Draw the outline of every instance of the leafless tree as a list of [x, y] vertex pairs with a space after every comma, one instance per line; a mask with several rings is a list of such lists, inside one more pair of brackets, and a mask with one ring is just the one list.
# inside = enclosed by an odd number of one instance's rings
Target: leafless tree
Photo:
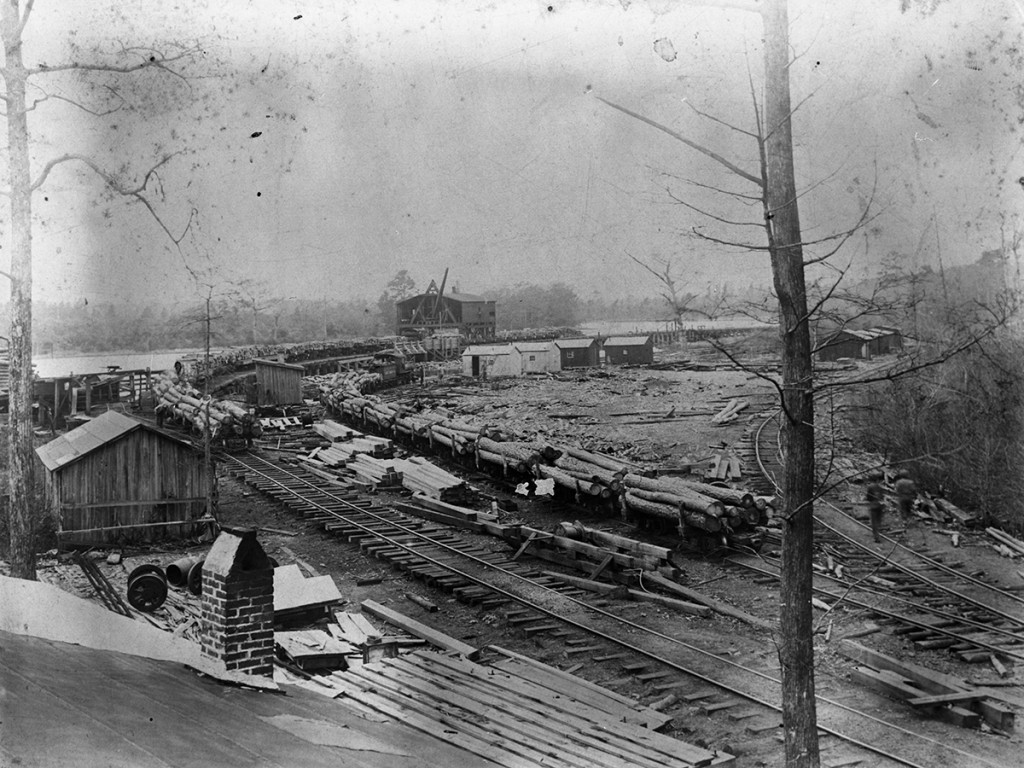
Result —
[[[197, 46], [177, 45], [165, 50], [123, 47], [116, 54], [117, 63], [109, 63], [108, 57], [98, 55], [96, 61], [75, 60], [58, 64], [26, 65], [23, 53], [24, 32], [31, 19], [35, 0], [6, 0], [0, 10], [0, 37], [5, 51], [1, 74], [6, 88], [0, 96], [4, 104], [7, 127], [8, 190], [11, 218], [11, 268], [6, 275], [11, 283], [10, 364], [10, 425], [8, 436], [10, 487], [9, 520], [9, 554], [12, 576], [35, 579], [34, 522], [31, 495], [33, 485], [32, 404], [32, 195], [43, 187], [53, 169], [71, 163], [85, 168], [97, 175], [111, 192], [145, 206], [173, 244], [179, 244], [190, 226], [191, 218], [175, 233], [160, 216], [155, 203], [159, 199], [161, 169], [175, 157], [175, 153], [166, 153], [132, 181], [123, 170], [109, 171], [87, 155], [68, 153], [51, 159], [33, 176], [30, 159], [31, 137], [28, 114], [52, 100], [68, 104], [93, 115], [105, 115], [122, 108], [123, 100], [114, 88], [103, 89], [110, 105], [98, 107], [61, 95], [46, 86], [47, 80], [62, 73], [106, 77], [128, 77], [144, 71], [158, 71], [172, 78], [183, 78], [179, 69], [199, 51]], [[30, 101], [29, 91], [42, 94]]]

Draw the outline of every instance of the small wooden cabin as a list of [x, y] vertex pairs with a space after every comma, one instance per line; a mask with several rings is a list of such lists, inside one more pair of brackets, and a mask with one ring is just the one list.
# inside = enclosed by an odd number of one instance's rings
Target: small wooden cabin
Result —
[[264, 359], [255, 359], [257, 399], [257, 404], [261, 406], [268, 405], [276, 405], [297, 404], [302, 402], [301, 382], [304, 372], [304, 366]]
[[44, 468], [47, 503], [58, 525], [58, 541], [61, 546], [100, 546], [131, 542], [135, 543], [193, 534], [196, 520], [205, 514], [208, 477], [201, 453], [191, 444], [148, 424], [114, 411], [109, 411], [35, 449]]
[[523, 374], [533, 373], [556, 372], [560, 370], [560, 356], [557, 350], [551, 342], [518, 342], [514, 345], [520, 355]]
[[461, 355], [463, 375], [483, 378], [509, 376], [518, 376], [522, 374], [522, 364], [521, 355], [514, 345], [479, 345], [467, 347]]
[[650, 364], [654, 362], [654, 347], [652, 338], [648, 336], [628, 336], [626, 337], [610, 337], [604, 341], [603, 347], [605, 354], [605, 365], [640, 364]]
[[599, 365], [599, 346], [596, 338], [576, 338], [574, 339], [559, 339], [554, 342], [560, 354], [560, 368], [565, 369], [581, 367], [593, 367]]

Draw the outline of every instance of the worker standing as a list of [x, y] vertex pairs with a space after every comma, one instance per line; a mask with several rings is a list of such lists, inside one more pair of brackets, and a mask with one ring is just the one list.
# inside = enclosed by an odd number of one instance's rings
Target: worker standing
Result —
[[913, 507], [917, 497], [917, 486], [907, 470], [901, 469], [897, 474], [897, 479], [895, 485], [895, 491], [899, 507], [905, 523], [909, 521], [912, 515]]
[[866, 499], [868, 506], [871, 527], [875, 543], [881, 541], [881, 524], [884, 512], [883, 500], [884, 494], [884, 490], [877, 480], [873, 480], [867, 487], [866, 492]]

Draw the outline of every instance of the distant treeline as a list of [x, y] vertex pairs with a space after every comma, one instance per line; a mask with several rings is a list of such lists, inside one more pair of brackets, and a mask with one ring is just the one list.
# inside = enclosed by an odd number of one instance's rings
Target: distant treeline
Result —
[[[34, 304], [33, 335], [37, 353], [87, 353], [119, 350], [144, 352], [172, 348], [202, 348], [206, 342], [207, 317], [209, 313], [210, 345], [216, 347], [293, 343], [328, 339], [389, 336], [395, 333], [395, 319], [377, 299], [335, 301], [290, 299], [286, 300], [263, 299], [254, 309], [254, 302], [226, 299], [213, 301], [208, 314], [203, 301], [184, 306], [168, 304], [109, 303], [83, 299], [75, 302]], [[661, 320], [667, 315], [664, 301], [657, 297], [614, 299], [593, 296], [582, 300], [571, 287], [559, 283], [551, 286], [523, 285], [483, 294], [497, 301], [498, 330], [547, 327], [570, 327], [589, 320]]]

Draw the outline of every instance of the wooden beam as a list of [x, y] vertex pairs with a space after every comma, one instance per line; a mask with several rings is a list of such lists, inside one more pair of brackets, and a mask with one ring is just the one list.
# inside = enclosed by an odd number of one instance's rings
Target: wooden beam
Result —
[[774, 624], [759, 618], [707, 596], [697, 591], [683, 586], [659, 574], [644, 572], [643, 579], [694, 602], [706, 606], [715, 612], [738, 619], [750, 625], [771, 631], [777, 629]]
[[386, 621], [440, 648], [463, 655], [472, 660], [479, 658], [480, 650], [457, 639], [435, 630], [402, 614], [372, 600], [366, 600], [361, 603], [362, 610]]
[[908, 703], [915, 707], [922, 706], [931, 706], [964, 701], [972, 702], [984, 697], [976, 692], [978, 691], [963, 691], [951, 693], [926, 696], [921, 696], [908, 699]]

